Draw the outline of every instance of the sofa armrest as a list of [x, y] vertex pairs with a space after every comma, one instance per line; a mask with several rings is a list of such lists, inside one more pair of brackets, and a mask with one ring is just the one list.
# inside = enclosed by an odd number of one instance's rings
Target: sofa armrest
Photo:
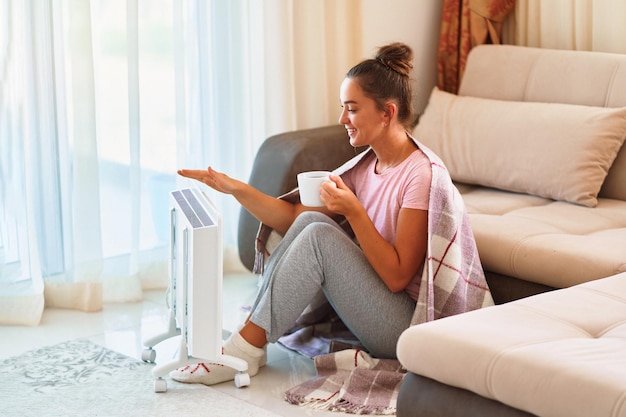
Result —
[[[297, 174], [304, 171], [315, 170], [333, 170], [365, 148], [356, 150], [351, 146], [344, 125], [334, 125], [325, 127], [315, 128], [284, 133], [269, 137], [260, 147], [255, 158], [251, 174], [248, 183], [264, 193], [273, 196], [279, 196], [295, 188], [297, 184]], [[242, 208], [240, 212], [238, 230], [238, 247], [240, 259], [246, 268], [252, 271], [255, 254], [255, 240], [259, 225], [259, 221]]]

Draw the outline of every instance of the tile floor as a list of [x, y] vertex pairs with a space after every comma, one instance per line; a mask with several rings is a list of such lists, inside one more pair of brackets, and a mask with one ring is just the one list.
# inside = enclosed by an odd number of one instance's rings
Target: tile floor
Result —
[[[165, 291], [147, 291], [143, 302], [135, 303], [106, 305], [101, 313], [84, 313], [70, 310], [46, 309], [39, 327], [0, 326], [0, 360], [29, 350], [77, 338], [85, 338], [108, 348], [139, 359], [144, 349], [143, 340], [163, 332], [167, 327], [168, 312], [165, 299]], [[237, 389], [231, 381], [213, 387], [217, 390], [285, 417], [311, 416], [316, 417], [341, 417], [349, 414], [320, 411], [288, 404], [282, 397], [285, 390], [314, 376], [315, 372], [313, 361], [277, 345], [269, 345], [268, 350], [268, 363], [251, 381], [250, 387]], [[243, 307], [250, 304], [256, 292], [257, 278], [251, 274], [235, 273], [224, 276], [223, 295], [223, 329], [232, 332], [247, 314]], [[156, 345], [157, 358], [173, 357], [178, 344], [174, 338]], [[152, 380], [145, 383], [152, 384]]]

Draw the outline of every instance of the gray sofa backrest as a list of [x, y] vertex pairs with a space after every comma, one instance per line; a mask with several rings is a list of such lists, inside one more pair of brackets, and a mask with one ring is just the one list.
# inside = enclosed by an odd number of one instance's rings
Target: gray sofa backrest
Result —
[[[608, 107], [619, 107], [626, 106], [626, 55], [595, 52], [545, 49], [506, 45], [483, 45], [473, 48], [469, 55], [458, 95], [513, 101], [550, 102]], [[626, 144], [618, 153], [598, 196], [626, 200]]]

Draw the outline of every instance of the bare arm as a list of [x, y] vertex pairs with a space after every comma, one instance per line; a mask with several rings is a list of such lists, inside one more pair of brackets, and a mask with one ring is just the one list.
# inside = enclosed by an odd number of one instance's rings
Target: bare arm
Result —
[[364, 208], [354, 195], [343, 183], [339, 177], [332, 176], [338, 187], [323, 187], [322, 199], [330, 210], [344, 215], [349, 222], [367, 259], [375, 270], [391, 291], [396, 292], [404, 290], [413, 278], [426, 255], [428, 210], [401, 209], [398, 218], [396, 241], [391, 244], [384, 239], [375, 227]]
[[348, 217], [348, 218], [362, 249], [370, 263], [391, 291], [396, 292], [404, 290], [414, 276], [425, 257], [426, 251], [428, 210], [401, 209], [399, 213], [396, 239], [393, 245], [384, 240], [375, 228], [366, 213]]
[[[177, 171], [179, 175], [199, 181], [220, 192], [231, 195], [247, 210], [256, 218], [263, 223], [271, 227], [281, 234], [285, 233], [299, 214], [303, 211], [311, 209], [299, 203], [293, 204], [284, 200], [273, 197], [263, 193], [246, 183], [232, 178], [209, 167], [207, 170], [191, 170], [185, 169]], [[318, 211], [329, 212], [323, 208]]]

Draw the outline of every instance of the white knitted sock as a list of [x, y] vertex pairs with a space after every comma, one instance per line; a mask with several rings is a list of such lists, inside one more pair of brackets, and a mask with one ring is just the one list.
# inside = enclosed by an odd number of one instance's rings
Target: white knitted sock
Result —
[[[266, 365], [267, 359], [267, 348], [268, 344], [267, 344], [262, 348], [264, 349], [264, 353], [260, 360], [259, 367], [262, 367]], [[237, 332], [240, 332], [243, 328], [245, 325], [245, 323], [237, 326]]]
[[[187, 383], [201, 383], [207, 385], [212, 385], [232, 380], [238, 371], [230, 367], [221, 364], [213, 363], [199, 363], [192, 365], [188, 365], [173, 371], [170, 374], [171, 378], [177, 381]], [[224, 344], [223, 349], [224, 354], [243, 359], [248, 363], [248, 369], [247, 373], [251, 377], [256, 375], [260, 367], [265, 365], [265, 349], [256, 347], [247, 342], [238, 332], [232, 334]]]

